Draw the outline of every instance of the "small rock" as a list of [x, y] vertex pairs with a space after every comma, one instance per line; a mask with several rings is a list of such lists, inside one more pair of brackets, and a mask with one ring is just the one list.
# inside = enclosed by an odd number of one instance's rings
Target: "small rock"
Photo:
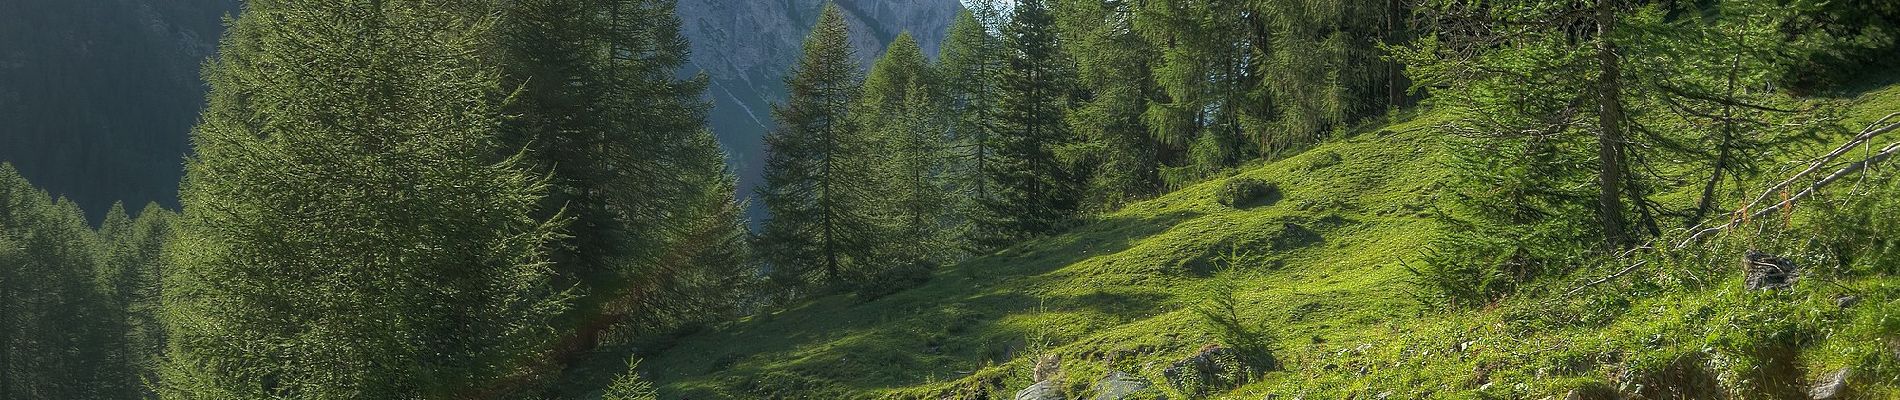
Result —
[[1845, 394], [1847, 391], [1847, 383], [1853, 372], [1851, 367], [1839, 370], [1831, 374], [1819, 384], [1810, 389], [1809, 393], [1811, 398], [1817, 400], [1846, 398]]
[[1180, 391], [1196, 395], [1231, 389], [1246, 384], [1258, 370], [1253, 366], [1246, 364], [1239, 353], [1231, 349], [1218, 346], [1208, 346], [1198, 354], [1176, 362], [1163, 370], [1163, 375], [1171, 386]]
[[1052, 353], [1041, 357], [1035, 365], [1033, 372], [1033, 379], [1039, 382], [1045, 381], [1054, 378], [1060, 374], [1061, 355]]
[[1016, 393], [1012, 400], [1064, 400], [1065, 397], [1061, 390], [1060, 386], [1053, 381], [1041, 381]]
[[1093, 400], [1121, 400], [1134, 399], [1135, 394], [1152, 386], [1148, 380], [1132, 374], [1115, 371], [1093, 384], [1092, 391], [1096, 394]]
[[1788, 259], [1756, 251], [1750, 249], [1743, 258], [1742, 265], [1745, 272], [1745, 287], [1750, 290], [1776, 290], [1791, 287], [1795, 282], [1798, 270], [1795, 264]]
[[1860, 299], [1858, 296], [1846, 295], [1841, 297], [1837, 298], [1837, 306], [1840, 308], [1849, 308], [1857, 304]]

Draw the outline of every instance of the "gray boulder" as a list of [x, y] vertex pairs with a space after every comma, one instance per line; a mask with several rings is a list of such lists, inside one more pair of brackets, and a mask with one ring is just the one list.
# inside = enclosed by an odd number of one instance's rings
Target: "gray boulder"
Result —
[[1257, 369], [1245, 363], [1238, 352], [1228, 348], [1217, 346], [1209, 346], [1193, 356], [1176, 362], [1163, 371], [1163, 376], [1174, 389], [1187, 394], [1196, 396], [1236, 388], [1247, 383], [1257, 373]]
[[1838, 399], [1842, 399], [1847, 398], [1848, 381], [1851, 377], [1853, 370], [1850, 368], [1844, 368], [1831, 374], [1819, 384], [1811, 388], [1809, 392], [1810, 398], [1817, 400]]
[[1106, 376], [1092, 385], [1092, 391], [1096, 394], [1093, 400], [1129, 400], [1136, 399], [1137, 393], [1150, 388], [1152, 384], [1144, 378], [1131, 374], [1116, 371], [1110, 373]]
[[1061, 389], [1060, 385], [1053, 381], [1045, 380], [1037, 383], [1016, 393], [1012, 400], [1064, 400], [1065, 396]]

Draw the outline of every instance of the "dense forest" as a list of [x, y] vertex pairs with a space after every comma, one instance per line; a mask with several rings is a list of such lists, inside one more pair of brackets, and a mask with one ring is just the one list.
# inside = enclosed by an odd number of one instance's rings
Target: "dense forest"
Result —
[[875, 57], [861, 57], [843, 9], [825, 5], [784, 82], [785, 101], [772, 107], [762, 185], [746, 194], [712, 130], [708, 76], [678, 74], [693, 58], [674, 0], [326, 1], [249, 0], [231, 20], [202, 76], [210, 90], [192, 131], [175, 210], [152, 203], [134, 215], [115, 203], [97, 219], [0, 163], [0, 399], [113, 399], [1204, 398], [1894, 398], [1900, 389], [1900, 181], [1889, 161], [1900, 149], [1900, 3], [1881, 1], [1031, 0], [967, 2], [933, 55], [905, 32]]

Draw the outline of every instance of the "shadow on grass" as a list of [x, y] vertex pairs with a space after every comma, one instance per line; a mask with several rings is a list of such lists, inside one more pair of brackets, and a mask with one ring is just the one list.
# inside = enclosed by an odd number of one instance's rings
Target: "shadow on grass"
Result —
[[1107, 292], [1064, 298], [1044, 298], [1034, 289], [1055, 279], [1048, 273], [1092, 257], [1125, 251], [1144, 239], [1202, 215], [1194, 212], [1177, 212], [1148, 217], [1119, 217], [1094, 221], [1064, 234], [1028, 241], [1011, 248], [939, 270], [929, 283], [864, 303], [843, 294], [819, 298], [785, 310], [720, 325], [670, 343], [664, 350], [619, 346], [597, 353], [563, 380], [561, 387], [602, 388], [624, 369], [631, 354], [645, 353], [642, 367], [661, 388], [664, 398], [720, 398], [730, 396], [761, 398], [787, 394], [840, 393], [864, 394], [879, 390], [954, 379], [982, 367], [999, 346], [1012, 349], [1031, 334], [997, 324], [1008, 316], [1034, 312], [1050, 305], [1115, 315], [1124, 320], [1149, 313], [1166, 298], [1158, 294]]

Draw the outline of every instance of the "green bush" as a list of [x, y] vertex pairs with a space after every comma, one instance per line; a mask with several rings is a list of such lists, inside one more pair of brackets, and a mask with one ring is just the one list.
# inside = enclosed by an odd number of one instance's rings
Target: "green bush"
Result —
[[640, 361], [636, 358], [629, 363], [627, 372], [616, 378], [602, 395], [601, 400], [658, 400], [657, 391], [651, 383], [640, 377], [637, 370]]
[[859, 299], [869, 301], [923, 285], [928, 282], [938, 266], [936, 262], [925, 259], [896, 260], [889, 268], [869, 272], [851, 282], [850, 289]]
[[1228, 180], [1216, 195], [1220, 204], [1236, 208], [1245, 208], [1275, 203], [1282, 197], [1280, 189], [1276, 184], [1253, 178], [1238, 177]]

